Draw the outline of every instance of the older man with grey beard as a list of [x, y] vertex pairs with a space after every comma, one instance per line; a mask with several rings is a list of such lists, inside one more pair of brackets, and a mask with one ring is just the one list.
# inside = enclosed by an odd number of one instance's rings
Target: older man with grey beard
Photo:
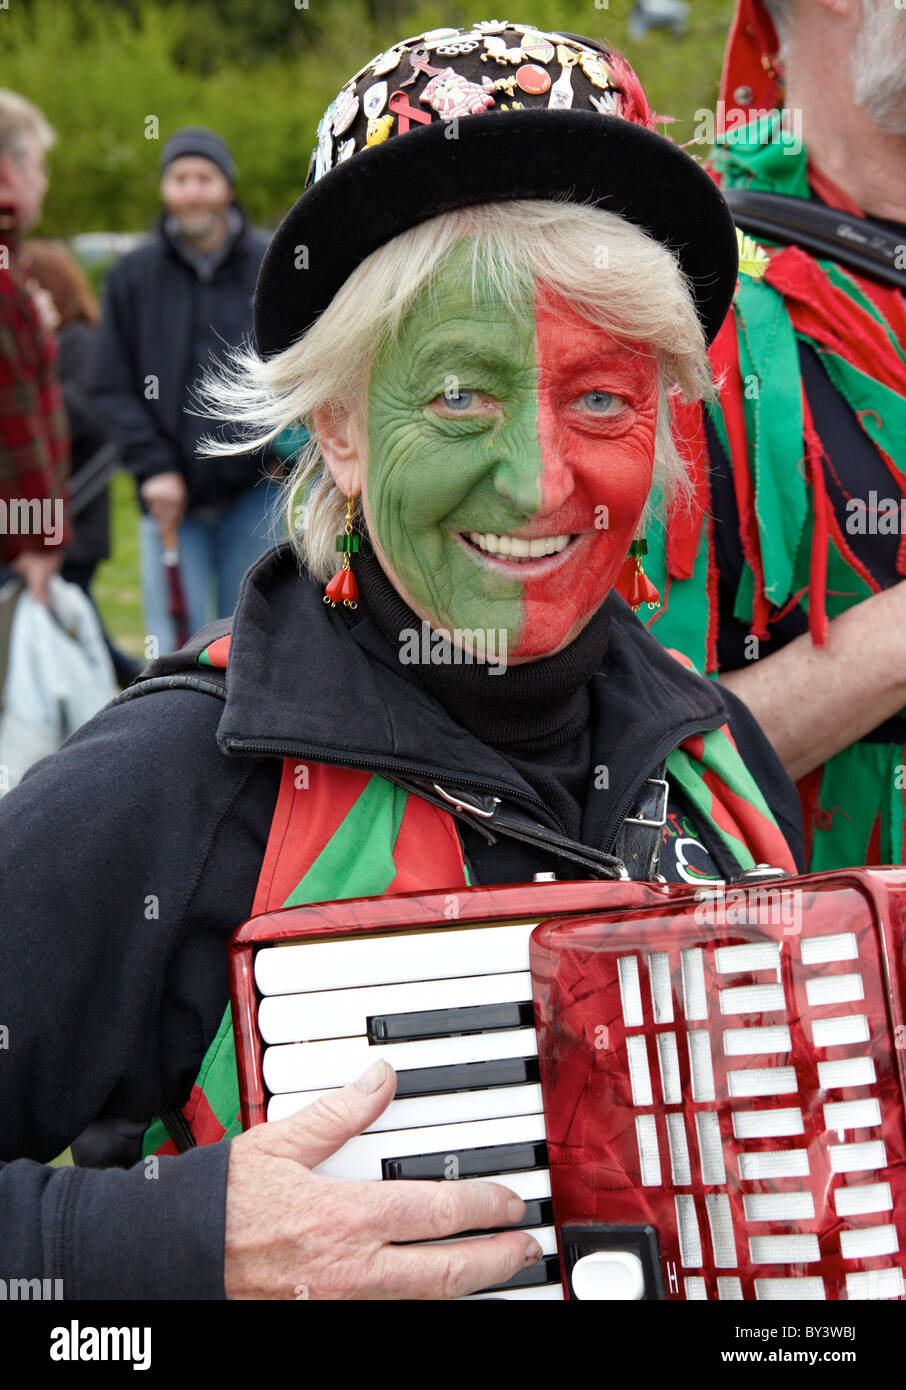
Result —
[[[772, 195], [771, 211], [788, 225], [771, 238], [762, 280], [741, 279], [733, 310], [711, 352], [712, 366], [725, 375], [719, 406], [688, 424], [702, 467], [698, 509], [649, 540], [648, 573], [665, 598], [651, 629], [667, 645], [681, 649], [746, 701], [800, 788], [813, 871], [863, 863], [904, 863], [906, 789], [906, 543], [900, 525], [906, 481], [906, 16], [899, 0], [739, 0], [723, 76], [713, 170], [727, 198], [753, 194]], [[815, 241], [808, 223], [828, 209], [824, 243]], [[864, 253], [866, 247], [883, 248], [874, 265]]]

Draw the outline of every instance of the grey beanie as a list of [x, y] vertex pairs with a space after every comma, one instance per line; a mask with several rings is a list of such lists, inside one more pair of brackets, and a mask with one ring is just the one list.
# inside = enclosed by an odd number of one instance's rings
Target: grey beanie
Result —
[[174, 133], [163, 147], [160, 159], [160, 170], [161, 176], [175, 159], [190, 155], [203, 157], [213, 162], [221, 171], [232, 187], [235, 187], [236, 169], [230, 150], [224, 141], [215, 132], [203, 127], [185, 127]]

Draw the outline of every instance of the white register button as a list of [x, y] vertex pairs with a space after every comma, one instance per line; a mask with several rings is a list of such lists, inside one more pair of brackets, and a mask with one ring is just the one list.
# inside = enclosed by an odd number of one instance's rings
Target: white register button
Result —
[[584, 1256], [577, 1261], [572, 1270], [572, 1283], [574, 1295], [578, 1300], [642, 1300], [645, 1291], [643, 1268], [640, 1258], [633, 1252], [616, 1250], [594, 1252]]

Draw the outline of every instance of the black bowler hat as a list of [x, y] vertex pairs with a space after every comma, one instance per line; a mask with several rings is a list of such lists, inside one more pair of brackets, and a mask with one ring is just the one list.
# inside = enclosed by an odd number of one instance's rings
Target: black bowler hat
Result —
[[[265, 359], [289, 347], [319, 316], [361, 261], [399, 234], [442, 213], [470, 205], [521, 199], [563, 199], [592, 203], [625, 217], [674, 251], [689, 281], [708, 343], [715, 337], [733, 297], [738, 265], [735, 228], [726, 203], [713, 181], [696, 161], [659, 132], [638, 78], [622, 56], [590, 39], [505, 21], [486, 21], [461, 29], [437, 29], [401, 42], [373, 59], [346, 83], [321, 120], [304, 191], [278, 227], [263, 260], [255, 292], [254, 319], [258, 350]], [[298, 268], [301, 247], [307, 249], [306, 268]]]

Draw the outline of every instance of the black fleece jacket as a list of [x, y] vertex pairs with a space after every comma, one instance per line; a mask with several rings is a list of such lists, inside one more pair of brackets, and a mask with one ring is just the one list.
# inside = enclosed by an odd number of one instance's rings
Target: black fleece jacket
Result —
[[[227, 940], [250, 912], [285, 756], [447, 780], [472, 779], [553, 829], [557, 822], [516, 768], [462, 727], [403, 669], [382, 630], [366, 615], [351, 629], [322, 602], [322, 587], [301, 576], [285, 544], [268, 552], [245, 576], [234, 620], [226, 703], [189, 690], [167, 690], [100, 712], [0, 802], [0, 1021], [8, 1027], [0, 1071], [0, 1278], [61, 1278], [65, 1298], [222, 1298], [227, 1143], [160, 1160], [156, 1178], [142, 1162], [127, 1170], [42, 1167], [95, 1120], [131, 1121], [137, 1133], [163, 1106], [184, 1104], [228, 1000]], [[602, 666], [589, 683], [592, 764], [608, 763], [609, 790], [594, 797], [581, 826], [586, 842], [607, 849], [635, 789], [671, 748], [689, 733], [718, 726], [727, 719], [801, 865], [802, 839], [797, 796], [749, 713], [720, 687], [683, 669], [616, 599]], [[209, 628], [189, 645], [197, 653], [214, 634]]]

